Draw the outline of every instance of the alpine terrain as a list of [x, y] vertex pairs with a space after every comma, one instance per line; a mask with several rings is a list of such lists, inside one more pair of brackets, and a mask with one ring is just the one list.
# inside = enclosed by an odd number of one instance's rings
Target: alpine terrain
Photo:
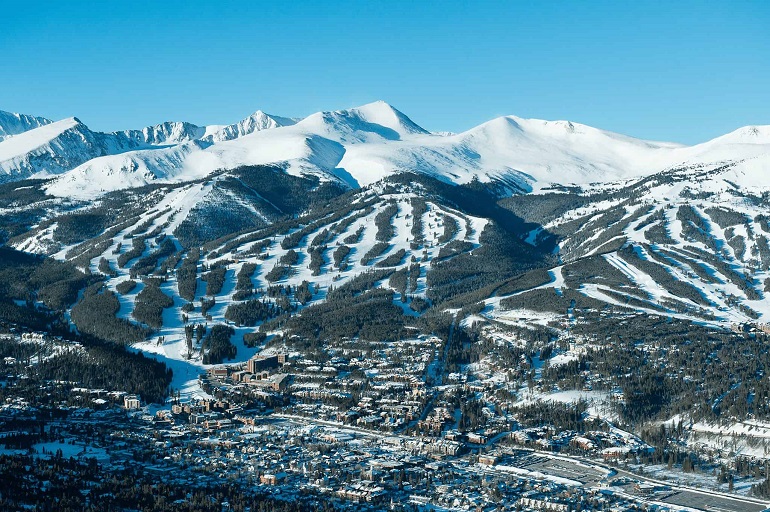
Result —
[[[431, 133], [384, 101], [295, 119], [257, 112], [231, 125], [202, 126], [180, 121], [110, 133], [95, 132], [76, 117], [56, 121], [0, 111], [0, 321], [7, 329], [55, 336], [58, 342], [40, 342], [27, 356], [22, 341], [2, 355], [29, 363], [17, 398], [80, 405], [93, 398], [72, 389], [100, 389], [138, 395], [138, 402], [194, 422], [237, 421], [246, 409], [321, 428], [347, 425], [355, 437], [383, 433], [394, 446], [442, 458], [468, 449], [475, 463], [492, 450], [491, 461], [516, 468], [513, 445], [572, 455], [599, 472], [595, 476], [571, 475], [535, 461], [522, 475], [540, 471], [554, 484], [590, 488], [610, 473], [586, 460], [628, 461], [623, 471], [659, 464], [656, 482], [670, 477], [683, 487], [661, 502], [682, 507], [696, 502], [687, 485], [724, 491], [741, 481], [741, 495], [770, 496], [766, 470], [770, 422], [770, 126], [748, 126], [696, 146], [641, 140], [572, 122], [500, 117], [461, 133]], [[353, 499], [328, 482], [308, 463], [291, 468], [264, 467], [259, 474], [292, 474], [318, 492]], [[198, 400], [227, 402], [232, 409], [216, 418], [196, 406]], [[390, 465], [360, 468], [374, 487]], [[760, 510], [762, 502], [720, 503], [723, 510]], [[692, 467], [703, 467], [704, 481], [686, 479]], [[717, 476], [731, 463], [730, 480]], [[666, 471], [674, 466], [684, 468], [677, 478]], [[51, 387], [46, 399], [36, 394], [43, 386]], [[435, 498], [433, 505], [454, 507]]]

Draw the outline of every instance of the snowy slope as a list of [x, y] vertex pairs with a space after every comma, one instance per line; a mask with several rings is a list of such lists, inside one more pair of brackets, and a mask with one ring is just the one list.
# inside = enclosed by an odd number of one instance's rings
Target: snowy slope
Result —
[[104, 155], [108, 152], [108, 145], [103, 136], [92, 132], [76, 118], [73, 117], [33, 129], [6, 139], [0, 142], [0, 182], [26, 178], [36, 173], [57, 174], [73, 168], [93, 158]]
[[237, 123], [225, 126], [207, 126], [202, 139], [209, 142], [218, 142], [235, 139], [254, 132], [292, 125], [297, 122], [293, 119], [267, 114], [261, 111], [258, 111]]
[[[723, 326], [731, 322], [769, 322], [770, 317], [770, 228], [768, 224], [766, 199], [770, 193], [770, 182], [767, 178], [770, 167], [770, 155], [764, 154], [731, 163], [694, 164], [663, 171], [652, 176], [616, 183], [599, 190], [594, 185], [565, 192], [567, 209], [556, 211], [538, 219], [536, 212], [527, 219], [541, 225], [539, 229], [559, 237], [559, 255], [569, 277], [566, 288], [600, 301], [651, 314], [660, 314]], [[724, 149], [737, 144], [760, 148], [764, 141], [746, 142], [729, 138], [682, 150], [700, 152], [709, 145]], [[494, 309], [493, 315], [508, 315], [498, 299], [487, 301]], [[561, 291], [565, 286], [555, 280], [541, 287]], [[541, 199], [545, 202], [551, 199], [544, 193]], [[612, 191], [612, 197], [598, 192]]]
[[[158, 181], [169, 182], [179, 181], [174, 171], [180, 170], [187, 155], [201, 149], [202, 143], [196, 140], [153, 150], [131, 151], [94, 158], [57, 178], [52, 186], [48, 186], [48, 191], [58, 196], [83, 197], [83, 192], [87, 190], [86, 196], [95, 195], [120, 189], [138, 187]], [[183, 179], [188, 180], [196, 178], [194, 173], [188, 172]], [[197, 177], [206, 176], [206, 172]]]
[[202, 138], [206, 134], [206, 129], [187, 122], [167, 122], [156, 125], [147, 127], [140, 130], [129, 130], [121, 132], [115, 132], [115, 136], [119, 138], [125, 138], [129, 144], [133, 143], [138, 147], [142, 146], [163, 145], [184, 143]]
[[[174, 369], [173, 387], [189, 393], [199, 393], [197, 375], [208, 366], [203, 364], [201, 344], [196, 343], [192, 354], [187, 353], [183, 315], [194, 323], [228, 323], [226, 315], [229, 306], [257, 297], [272, 303], [276, 298], [263, 294], [268, 286], [275, 285], [298, 287], [305, 281], [312, 283], [313, 297], [307, 304], [295, 304], [299, 310], [325, 300], [330, 289], [340, 287], [369, 272], [387, 272], [378, 285], [396, 291], [394, 302], [412, 316], [418, 314], [408, 306], [417, 297], [424, 299], [428, 291], [427, 274], [433, 261], [444, 261], [481, 246], [479, 238], [489, 219], [471, 216], [437, 202], [427, 201], [421, 216], [420, 243], [415, 242], [415, 211], [413, 201], [421, 197], [414, 192], [384, 193], [380, 190], [362, 189], [351, 203], [352, 210], [327, 222], [306, 222], [301, 219], [277, 233], [258, 236], [262, 228], [240, 231], [210, 246], [211, 253], [201, 255], [197, 266], [198, 284], [195, 303], [206, 297], [207, 289], [201, 278], [210, 266], [223, 265], [227, 268], [224, 286], [209, 298], [215, 299], [215, 305], [205, 313], [183, 309], [187, 301], [180, 296], [176, 272], [168, 272], [160, 289], [174, 300], [174, 305], [163, 312], [163, 325], [145, 342], [134, 345], [141, 351], [155, 354]], [[192, 252], [183, 249], [175, 231], [196, 207], [210, 199], [221, 184], [213, 179], [146, 194], [137, 201], [142, 202], [141, 213], [110, 232], [110, 237], [96, 247], [88, 240], [80, 246], [64, 246], [52, 256], [60, 259], [69, 259], [98, 275], [102, 259], [114, 272], [104, 277], [106, 286], [117, 295], [120, 305], [117, 317], [132, 321], [138, 294], [145, 285], [131, 270], [139, 258], [135, 257], [120, 265], [120, 256], [132, 248], [134, 240], [142, 240], [145, 245], [142, 257], [155, 251], [164, 235], [173, 240], [181, 256], [189, 256]], [[363, 256], [382, 240], [375, 218], [394, 205], [396, 209], [390, 220], [394, 231], [386, 238], [387, 248], [365, 262]], [[235, 361], [245, 361], [258, 350], [244, 345], [243, 336], [256, 328], [229, 323], [235, 330], [232, 340], [237, 349]], [[246, 264], [254, 266], [249, 279], [256, 290], [239, 298], [237, 293], [242, 290], [238, 276]], [[271, 271], [291, 249], [299, 255], [297, 261], [287, 267], [289, 271], [279, 277], [271, 276]], [[388, 275], [397, 271], [411, 274], [403, 290], [394, 289]], [[284, 248], [284, 240], [297, 229], [313, 226], [304, 237]], [[137, 287], [127, 293], [118, 293], [117, 284], [132, 278], [138, 281]], [[313, 246], [321, 251], [323, 263], [314, 271], [310, 264]], [[342, 265], [336, 264], [334, 254], [343, 244], [351, 250]], [[34, 237], [16, 247], [34, 252], [42, 248]], [[444, 236], [444, 223], [451, 218], [458, 227], [451, 236]], [[457, 254], [443, 254], [450, 244], [460, 242], [464, 244]], [[384, 267], [382, 262], [400, 251], [404, 255]], [[259, 252], [252, 249], [258, 244], [264, 244]], [[326, 214], [319, 218], [329, 219], [334, 216]], [[408, 295], [402, 303], [402, 292]], [[41, 232], [38, 237], [49, 236]]]
[[[704, 164], [713, 165], [741, 162], [745, 171], [736, 170], [739, 185], [742, 171], [753, 184], [767, 169], [770, 152], [770, 126], [745, 127], [702, 144], [691, 146], [641, 140], [567, 121], [547, 121], [510, 116], [497, 118], [459, 134], [429, 133], [392, 106], [380, 101], [350, 109], [313, 114], [299, 121], [258, 112], [233, 125], [200, 127], [189, 123], [166, 123], [142, 129], [99, 135], [78, 124], [82, 136], [54, 142], [61, 128], [45, 132], [40, 127], [24, 133], [30, 141], [0, 141], [0, 171], [16, 180], [41, 170], [51, 175], [71, 171], [48, 189], [52, 194], [87, 197], [140, 184], [145, 176], [147, 184], [160, 180], [181, 181], [196, 179], [214, 171], [252, 165], [280, 163], [293, 175], [311, 174], [356, 188], [371, 184], [393, 173], [407, 171], [427, 174], [449, 183], [494, 182], [510, 192], [535, 191], [552, 184], [574, 184], [605, 183], [647, 176], [672, 168]], [[120, 158], [104, 158], [88, 163], [87, 168], [76, 168], [94, 157], [132, 152]]]
[[125, 145], [145, 149], [157, 146], [180, 144], [197, 140], [210, 143], [231, 140], [258, 131], [291, 125], [296, 122], [291, 119], [267, 114], [262, 111], [258, 111], [236, 123], [229, 125], [221, 125], [199, 126], [186, 122], [167, 122], [137, 130], [128, 130], [120, 132], [114, 132], [114, 136], [119, 139], [125, 139]]
[[[58, 175], [77, 168], [82, 164], [88, 164], [63, 180], [68, 185], [63, 193], [70, 187], [76, 189], [96, 187], [98, 193], [144, 184], [178, 174], [185, 169], [182, 156], [189, 154], [192, 149], [201, 150], [215, 142], [226, 141], [258, 131], [294, 124], [294, 120], [266, 114], [259, 111], [233, 125], [200, 127], [186, 122], [167, 122], [137, 130], [130, 130], [108, 133], [94, 132], [75, 117], [53, 123], [46, 119], [0, 111], [0, 182], [27, 178], [38, 173], [42, 176]], [[104, 179], [101, 186], [91, 180]], [[83, 180], [80, 186], [72, 183]], [[144, 182], [136, 176], [145, 176]]]
[[8, 112], [0, 111], [0, 141], [25, 132], [53, 122], [46, 118]]
[[[519, 118], [511, 116], [495, 119], [463, 133], [445, 136], [427, 135], [412, 137], [402, 143], [385, 142], [347, 147], [346, 155], [340, 164], [362, 184], [368, 184], [398, 170], [417, 170], [454, 182], [468, 182], [476, 175], [481, 181], [519, 179], [530, 185], [555, 183], [566, 184], [582, 184], [613, 181], [649, 175], [677, 165], [742, 160], [770, 154], [770, 139], [768, 127], [749, 127], [736, 132], [759, 133], [751, 138], [728, 137], [689, 147], [674, 144], [640, 140], [566, 121], [554, 122]], [[760, 159], [754, 163], [766, 172], [765, 160]]]

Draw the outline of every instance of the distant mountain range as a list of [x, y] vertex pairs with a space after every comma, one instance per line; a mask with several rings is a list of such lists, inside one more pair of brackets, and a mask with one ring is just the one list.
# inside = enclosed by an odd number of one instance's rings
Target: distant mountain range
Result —
[[179, 183], [203, 178], [214, 172], [250, 165], [277, 164], [294, 176], [310, 175], [354, 189], [404, 171], [428, 175], [450, 184], [468, 183], [473, 179], [494, 184], [502, 195], [538, 190], [553, 184], [586, 184], [644, 177], [675, 167], [731, 162], [740, 186], [760, 185], [770, 165], [770, 126], [749, 126], [695, 146], [641, 140], [567, 121], [545, 121], [502, 116], [460, 134], [430, 133], [392, 106], [380, 101], [352, 109], [317, 113], [300, 120], [257, 112], [237, 123], [224, 126], [199, 126], [185, 122], [170, 122], [135, 130], [108, 133], [94, 132], [75, 117], [55, 122], [44, 118], [0, 112], [0, 183], [35, 177], [56, 177], [46, 188], [51, 194], [63, 197], [91, 198], [110, 191], [156, 183]]

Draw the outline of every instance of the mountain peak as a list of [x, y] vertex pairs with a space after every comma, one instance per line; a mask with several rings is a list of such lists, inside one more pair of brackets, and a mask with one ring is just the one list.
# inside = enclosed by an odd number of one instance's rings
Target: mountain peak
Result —
[[384, 101], [377, 101], [357, 107], [342, 110], [318, 112], [303, 119], [297, 125], [306, 131], [322, 135], [337, 141], [349, 143], [376, 142], [385, 140], [396, 141], [417, 134], [429, 134], [405, 115]]
[[203, 140], [210, 142], [219, 142], [232, 140], [255, 132], [287, 126], [296, 125], [296, 121], [292, 119], [268, 114], [261, 110], [257, 111], [238, 122], [230, 125], [222, 126], [211, 126], [207, 127]]
[[[484, 182], [521, 183], [596, 183], [645, 176], [674, 166], [745, 160], [770, 153], [770, 126], [747, 126], [709, 142], [691, 147], [638, 139], [567, 120], [552, 121], [511, 116], [499, 117], [459, 134], [432, 135], [390, 104], [380, 100], [347, 109], [314, 113], [299, 121], [258, 111], [231, 125], [200, 126], [183, 122], [168, 122], [138, 130], [110, 133], [91, 132], [76, 116], [56, 122], [33, 119], [14, 131], [27, 130], [0, 140], [0, 182], [40, 173], [57, 174], [69, 171], [96, 157], [118, 155], [122, 158], [102, 158], [89, 167], [90, 175], [119, 176], [127, 160], [155, 179], [196, 179], [214, 170], [272, 163], [282, 163], [290, 174], [315, 174], [353, 186], [363, 186], [390, 175], [406, 171], [430, 175], [450, 183], [465, 183], [476, 177]], [[0, 113], [0, 127], [16, 122], [22, 118], [16, 114]], [[121, 179], [114, 179], [114, 187], [125, 186]], [[766, 159], [757, 159], [753, 165], [765, 165]]]
[[732, 133], [740, 136], [744, 141], [748, 142], [750, 141], [756, 143], [766, 143], [770, 141], [770, 125], [749, 125], [741, 128]]
[[427, 131], [415, 123], [406, 115], [388, 103], [382, 100], [379, 100], [351, 109], [364, 115], [369, 122], [376, 123], [394, 129], [399, 132], [403, 130], [409, 133], [420, 133], [427, 134]]
[[15, 135], [52, 123], [50, 119], [23, 114], [7, 112], [0, 110], [0, 141]]
[[770, 144], [770, 125], [749, 125], [737, 129], [731, 132], [704, 143], [709, 145], [722, 144]]

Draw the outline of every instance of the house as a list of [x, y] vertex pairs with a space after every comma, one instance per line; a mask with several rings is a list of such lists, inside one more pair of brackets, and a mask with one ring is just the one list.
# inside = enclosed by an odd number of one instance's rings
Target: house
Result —
[[481, 454], [478, 458], [479, 465], [480, 464], [488, 466], [492, 466], [496, 464], [499, 460], [497, 454]]
[[125, 395], [124, 398], [124, 408], [128, 410], [132, 410], [141, 408], [141, 403], [140, 399], [138, 395]]
[[287, 476], [285, 472], [279, 472], [277, 473], [268, 473], [260, 475], [260, 483], [266, 485], [277, 485], [283, 482]]

